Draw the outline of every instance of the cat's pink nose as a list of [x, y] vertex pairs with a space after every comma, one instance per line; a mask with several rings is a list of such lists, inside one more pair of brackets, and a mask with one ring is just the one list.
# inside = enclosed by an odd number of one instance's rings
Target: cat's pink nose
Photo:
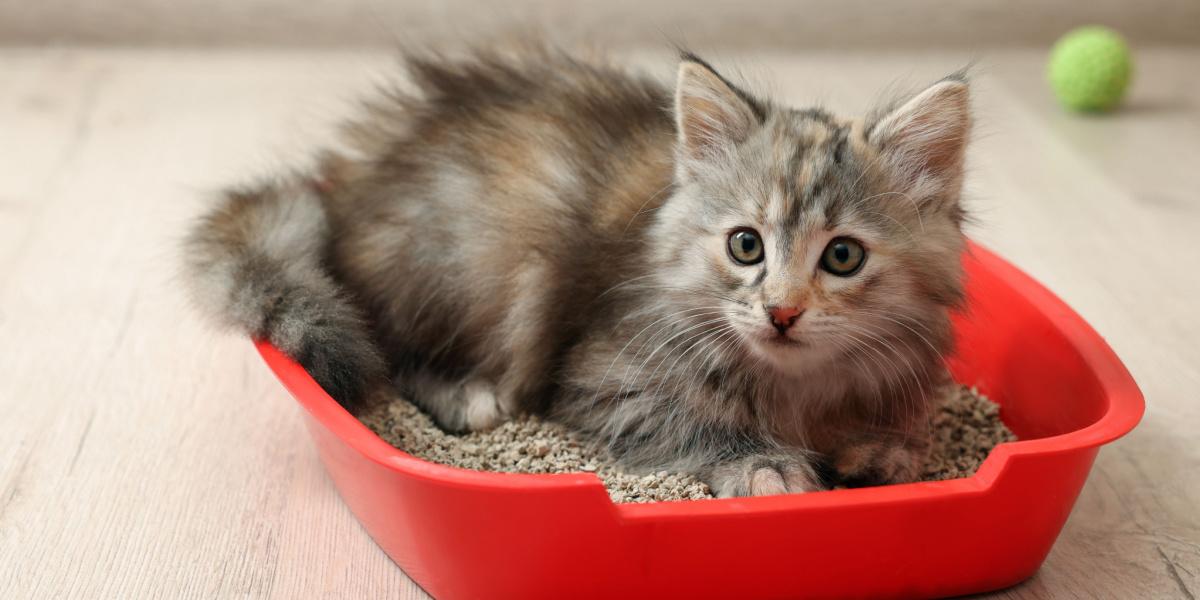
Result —
[[804, 309], [797, 307], [767, 306], [766, 310], [770, 318], [772, 323], [781, 334], [785, 333], [796, 321], [803, 314]]

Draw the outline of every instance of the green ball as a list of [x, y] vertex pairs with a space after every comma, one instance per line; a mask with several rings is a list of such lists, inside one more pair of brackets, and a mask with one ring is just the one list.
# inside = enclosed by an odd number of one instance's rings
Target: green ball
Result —
[[1130, 51], [1122, 36], [1107, 28], [1098, 26], [1088, 26], [1073, 30], [1059, 40], [1052, 49], [1047, 73], [1049, 82], [1060, 102], [1068, 108], [1083, 111], [1103, 111], [1111, 109], [1121, 102], [1131, 78], [1132, 60]]

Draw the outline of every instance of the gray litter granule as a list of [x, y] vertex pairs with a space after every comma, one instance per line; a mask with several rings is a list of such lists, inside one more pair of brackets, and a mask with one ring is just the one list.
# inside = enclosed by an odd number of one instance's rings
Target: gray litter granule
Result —
[[[362, 422], [393, 446], [425, 460], [474, 470], [527, 473], [594, 472], [600, 477], [614, 502], [644, 502], [712, 498], [708, 485], [693, 477], [665, 471], [647, 474], [628, 473], [621, 469], [603, 449], [594, 447], [563, 426], [530, 415], [504, 423], [491, 431], [452, 435], [440, 430], [425, 413], [403, 398], [396, 397], [387, 402], [377, 404], [361, 417]], [[1016, 439], [1000, 420], [998, 407], [973, 389], [961, 386], [950, 386], [934, 418], [934, 446], [923, 477], [927, 480], [943, 480], [972, 475], [996, 444]]]

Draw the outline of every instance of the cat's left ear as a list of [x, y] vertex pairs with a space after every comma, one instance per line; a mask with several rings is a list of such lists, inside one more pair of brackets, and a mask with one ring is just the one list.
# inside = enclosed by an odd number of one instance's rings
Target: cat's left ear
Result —
[[971, 124], [969, 86], [962, 76], [952, 76], [931, 86], [897, 108], [886, 113], [870, 124], [867, 133], [868, 141], [875, 146], [887, 165], [909, 185], [927, 183], [957, 185], [961, 180], [965, 151]]
[[679, 157], [683, 162], [701, 161], [719, 156], [724, 149], [745, 141], [764, 118], [763, 110], [757, 101], [725, 79], [704, 61], [693, 55], [685, 54], [679, 66], [675, 99], [675, 112]]

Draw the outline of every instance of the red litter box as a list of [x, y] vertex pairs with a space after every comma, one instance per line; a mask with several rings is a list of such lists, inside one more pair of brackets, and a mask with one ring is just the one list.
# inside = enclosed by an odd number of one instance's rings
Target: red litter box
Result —
[[1144, 411], [1144, 400], [1129, 373], [1103, 339], [1057, 297], [990, 251], [975, 245], [964, 259], [968, 275], [969, 311], [955, 320], [959, 344], [950, 368], [959, 382], [976, 385], [1002, 407], [1002, 418], [1021, 440], [999, 445], [972, 478], [770, 497], [614, 505], [594, 473], [542, 475], [485, 473], [429, 463], [391, 447], [340, 407], [298, 366], [266, 343], [257, 346], [265, 361], [306, 410], [309, 428], [325, 466], [344, 500], [381, 548], [426, 591], [439, 598], [550, 598], [625, 597], [668, 598], [923, 597], [956, 595], [1003, 588], [1029, 578], [1041, 565], [1069, 514], [1100, 447], [1132, 430]]

